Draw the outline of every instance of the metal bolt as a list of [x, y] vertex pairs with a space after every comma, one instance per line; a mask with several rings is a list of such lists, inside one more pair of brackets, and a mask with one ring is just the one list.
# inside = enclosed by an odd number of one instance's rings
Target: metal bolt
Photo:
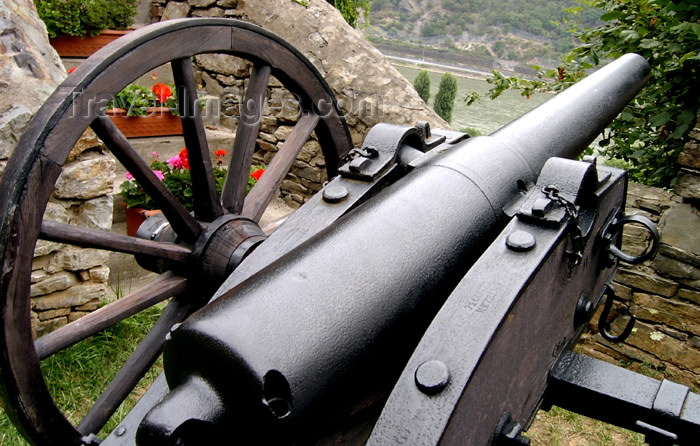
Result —
[[371, 165], [371, 160], [363, 156], [359, 156], [351, 161], [349, 165], [349, 169], [353, 172], [361, 172], [367, 168]]
[[536, 240], [534, 236], [530, 233], [526, 231], [521, 230], [517, 230], [512, 233], [508, 236], [506, 240], [506, 244], [509, 249], [513, 251], [520, 252], [525, 252], [531, 250], [536, 244]]
[[531, 211], [533, 216], [541, 218], [545, 216], [551, 209], [553, 205], [553, 201], [548, 198], [543, 197], [537, 199], [532, 206]]
[[119, 426], [115, 431], [115, 435], [118, 436], [123, 436], [126, 432], [126, 428], [123, 426]]
[[430, 395], [434, 395], [439, 393], [448, 385], [450, 376], [448, 368], [443, 362], [436, 360], [430, 360], [422, 364], [416, 369], [415, 376], [415, 381], [418, 388], [424, 393]]
[[328, 203], [337, 203], [341, 202], [347, 198], [349, 194], [349, 192], [345, 186], [339, 185], [333, 185], [335, 186], [330, 186], [323, 189], [323, 199]]

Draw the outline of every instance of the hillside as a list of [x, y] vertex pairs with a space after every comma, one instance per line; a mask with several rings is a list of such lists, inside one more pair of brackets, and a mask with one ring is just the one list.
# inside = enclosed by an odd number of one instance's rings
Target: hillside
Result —
[[583, 9], [575, 16], [567, 10], [582, 7], [576, 0], [371, 0], [370, 26], [366, 31], [369, 38], [383, 50], [418, 57], [424, 57], [517, 71], [529, 70], [529, 65], [553, 66], [562, 54], [573, 47], [574, 39], [568, 31], [573, 24], [580, 23], [590, 27], [601, 14], [589, 9]]

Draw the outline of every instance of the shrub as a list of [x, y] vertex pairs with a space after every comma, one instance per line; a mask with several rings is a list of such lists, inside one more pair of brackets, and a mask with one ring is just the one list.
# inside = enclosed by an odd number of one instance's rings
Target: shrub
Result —
[[415, 89], [423, 101], [427, 103], [430, 97], [430, 83], [431, 83], [429, 74], [427, 70], [420, 70], [417, 76], [414, 80], [413, 85]]
[[435, 98], [434, 109], [437, 114], [448, 122], [451, 122], [454, 102], [457, 92], [457, 79], [450, 73], [445, 73], [442, 77], [439, 86], [438, 91]]
[[83, 37], [87, 35], [94, 36], [106, 29], [126, 29], [133, 24], [133, 18], [136, 14], [136, 5], [138, 0], [34, 0], [39, 16], [46, 25], [48, 33], [51, 38], [63, 35], [79, 36]]

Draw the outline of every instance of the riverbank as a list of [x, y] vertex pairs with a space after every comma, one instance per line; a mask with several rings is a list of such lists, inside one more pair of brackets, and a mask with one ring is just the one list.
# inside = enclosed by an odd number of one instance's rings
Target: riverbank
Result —
[[442, 73], [450, 72], [456, 76], [479, 80], [485, 80], [492, 72], [481, 69], [437, 62], [432, 60], [420, 59], [385, 54], [385, 57], [389, 59], [393, 65], [414, 69], [426, 69], [433, 72]]

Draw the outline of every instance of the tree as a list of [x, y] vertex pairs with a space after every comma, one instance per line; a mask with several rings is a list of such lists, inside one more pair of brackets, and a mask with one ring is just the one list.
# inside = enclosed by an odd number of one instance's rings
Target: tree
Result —
[[369, 14], [371, 6], [370, 5], [370, 0], [327, 0], [329, 3], [337, 8], [344, 18], [351, 26], [355, 27], [360, 17], [360, 12], [363, 11], [364, 18], [367, 18]]
[[431, 84], [429, 73], [427, 70], [420, 70], [417, 76], [414, 80], [413, 85], [415, 89], [423, 101], [427, 103], [430, 97], [430, 82]]
[[441, 78], [437, 94], [436, 94], [433, 108], [437, 114], [448, 122], [451, 122], [454, 102], [457, 92], [457, 79], [450, 73], [445, 73]]
[[[603, 156], [627, 162], [631, 179], [652, 186], [669, 187], [673, 185], [678, 172], [677, 158], [697, 118], [700, 107], [700, 12], [696, 0], [580, 0], [586, 4], [603, 12], [600, 26], [577, 33], [581, 45], [565, 55], [557, 69], [539, 71], [540, 81], [529, 81], [496, 73], [488, 81], [494, 84], [489, 94], [493, 99], [508, 88], [521, 89], [524, 97], [538, 90], [558, 91], [583, 77], [585, 72], [629, 52], [639, 53], [650, 62], [652, 77], [644, 89], [604, 132], [600, 144]], [[473, 94], [467, 101], [474, 102]]]

